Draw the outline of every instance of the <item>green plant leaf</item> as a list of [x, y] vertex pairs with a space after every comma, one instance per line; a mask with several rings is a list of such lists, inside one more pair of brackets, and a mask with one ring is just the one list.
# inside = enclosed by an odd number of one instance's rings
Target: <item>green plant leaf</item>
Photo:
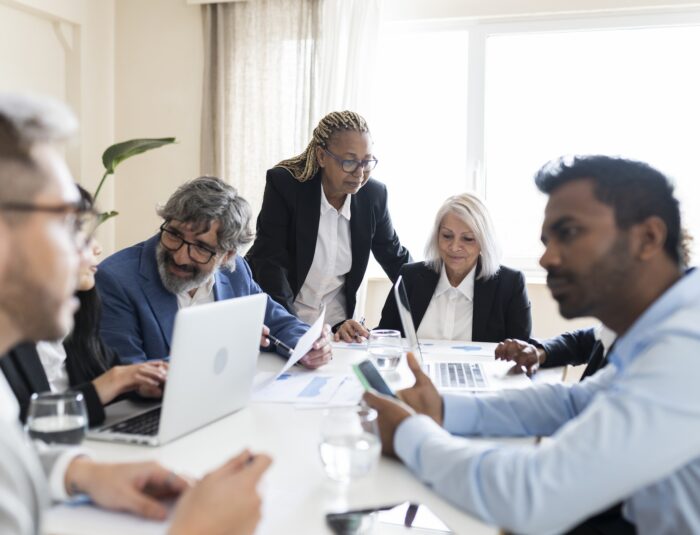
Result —
[[111, 211], [107, 212], [103, 212], [99, 214], [98, 215], [98, 221], [97, 225], [98, 227], [104, 223], [108, 220], [119, 215], [119, 212], [115, 211]]
[[112, 174], [121, 162], [133, 156], [165, 145], [175, 143], [175, 137], [169, 137], [167, 138], [152, 138], [134, 139], [114, 144], [107, 148], [102, 156], [102, 160], [107, 173]]

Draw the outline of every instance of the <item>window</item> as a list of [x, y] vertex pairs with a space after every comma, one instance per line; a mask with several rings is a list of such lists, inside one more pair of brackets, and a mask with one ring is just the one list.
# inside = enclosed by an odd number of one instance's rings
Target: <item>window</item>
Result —
[[[379, 64], [381, 86], [377, 90], [372, 125], [383, 168], [375, 174], [389, 186], [391, 208], [396, 228], [416, 259], [422, 258], [422, 246], [440, 202], [449, 195], [470, 189], [482, 195], [490, 207], [504, 250], [504, 263], [535, 275], [540, 273], [537, 262], [542, 249], [539, 239], [545, 197], [537, 192], [531, 177], [545, 161], [563, 154], [603, 153], [644, 160], [667, 174], [675, 181], [683, 210], [684, 224], [700, 241], [700, 182], [696, 177], [699, 167], [694, 156], [698, 146], [696, 128], [700, 121], [700, 70], [695, 67], [700, 46], [700, 16], [689, 14], [681, 18], [668, 16], [529, 21], [504, 24], [462, 24], [462, 28], [397, 28], [384, 38]], [[383, 132], [393, 132], [389, 140]]]

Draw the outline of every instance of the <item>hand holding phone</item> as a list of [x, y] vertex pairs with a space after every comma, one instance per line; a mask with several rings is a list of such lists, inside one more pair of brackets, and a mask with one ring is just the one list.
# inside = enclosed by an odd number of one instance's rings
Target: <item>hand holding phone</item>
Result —
[[352, 365], [353, 370], [363, 387], [367, 391], [373, 389], [382, 394], [397, 398], [397, 397], [390, 387], [386, 383], [377, 369], [370, 360], [365, 360], [357, 364]]

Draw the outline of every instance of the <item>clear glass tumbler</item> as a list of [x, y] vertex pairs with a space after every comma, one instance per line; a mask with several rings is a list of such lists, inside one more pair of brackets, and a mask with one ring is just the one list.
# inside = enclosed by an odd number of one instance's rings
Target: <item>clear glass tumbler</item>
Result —
[[86, 407], [82, 393], [70, 391], [59, 393], [46, 392], [33, 394], [29, 405], [26, 425], [26, 429], [29, 435], [33, 440], [42, 442], [49, 445], [79, 445], [85, 437], [88, 421]]
[[354, 407], [334, 408], [324, 411], [321, 427], [320, 457], [326, 473], [332, 479], [346, 483], [369, 474], [377, 465], [381, 452], [381, 444], [379, 436], [377, 421], [377, 412], [369, 407], [358, 406]]

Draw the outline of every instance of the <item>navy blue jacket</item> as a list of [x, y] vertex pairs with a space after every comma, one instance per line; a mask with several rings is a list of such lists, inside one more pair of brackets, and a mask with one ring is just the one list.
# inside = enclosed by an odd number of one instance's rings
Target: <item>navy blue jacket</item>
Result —
[[[159, 236], [157, 235], [148, 240], [113, 254], [100, 264], [96, 276], [97, 287], [103, 304], [103, 312], [100, 332], [105, 344], [116, 352], [123, 363], [135, 363], [153, 359], [161, 359], [169, 356], [175, 317], [178, 310], [177, 296], [164, 287], [157, 268], [156, 252]], [[249, 266], [244, 259], [236, 256], [234, 270], [216, 270], [215, 275], [214, 293], [216, 301], [260, 293], [261, 289], [253, 279]], [[309, 326], [288, 313], [282, 306], [269, 297], [264, 320], [271, 333], [291, 347], [295, 346], [299, 338], [308, 330]]]

